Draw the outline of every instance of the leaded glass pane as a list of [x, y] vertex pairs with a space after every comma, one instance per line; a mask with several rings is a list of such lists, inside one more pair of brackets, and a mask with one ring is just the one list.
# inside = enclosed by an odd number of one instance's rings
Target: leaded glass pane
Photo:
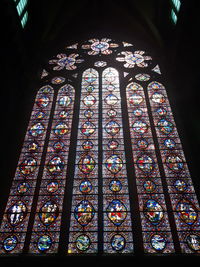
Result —
[[32, 207], [34, 194], [37, 181], [38, 173], [41, 168], [41, 159], [44, 148], [44, 145], [51, 111], [54, 92], [53, 88], [49, 84], [39, 89], [36, 96], [31, 116], [25, 138], [15, 175], [12, 184], [9, 197], [0, 229], [0, 240], [2, 245], [0, 249], [0, 253], [21, 253], [23, 250], [25, 240], [31, 211]]

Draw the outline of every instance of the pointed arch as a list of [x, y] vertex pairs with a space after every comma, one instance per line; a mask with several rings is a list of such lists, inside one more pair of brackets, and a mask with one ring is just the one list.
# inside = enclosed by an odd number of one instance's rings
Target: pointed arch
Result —
[[[174, 246], [172, 238], [168, 215], [165, 197], [163, 190], [162, 180], [158, 163], [157, 156], [155, 152], [155, 148], [149, 117], [144, 91], [143, 87], [139, 83], [131, 82], [126, 87], [127, 104], [128, 108], [129, 122], [132, 147], [133, 157], [138, 195], [139, 201], [143, 240], [144, 244], [144, 251], [147, 253], [157, 253], [161, 252], [166, 253], [174, 253]], [[160, 243], [160, 245], [156, 244]]]
[[44, 152], [44, 147], [52, 106], [54, 91], [50, 85], [45, 85], [38, 90], [25, 137], [15, 175], [12, 184], [8, 200], [3, 217], [2, 223], [0, 228], [0, 232], [2, 245], [0, 249], [0, 253], [22, 253], [27, 232], [28, 225], [33, 202], [38, 175], [40, 169], [41, 159]]
[[61, 221], [63, 209], [63, 202], [67, 176], [66, 175], [67, 171], [68, 155], [70, 144], [71, 128], [73, 117], [73, 113], [75, 94], [74, 86], [67, 84], [59, 88], [58, 92], [55, 109], [52, 122], [49, 141], [48, 144], [43, 172], [40, 187], [32, 233], [29, 252], [32, 253], [56, 253], [58, 249]]
[[74, 179], [73, 183], [72, 202], [70, 224], [69, 240], [68, 249], [68, 254], [85, 253], [97, 253], [98, 245], [98, 175], [98, 143], [99, 111], [99, 74], [95, 69], [89, 68], [84, 71], [82, 75], [80, 105], [78, 131], [78, 135], [76, 151], [76, 158]]
[[102, 125], [103, 133], [102, 131], [103, 156], [102, 154], [103, 162], [102, 174], [103, 184], [103, 209], [104, 217], [103, 215], [104, 225], [103, 233], [104, 239], [104, 253], [116, 253], [120, 252], [127, 253], [133, 253], [132, 227], [131, 220], [129, 193], [127, 178], [126, 161], [124, 147], [123, 125], [122, 118], [121, 96], [120, 94], [119, 73], [115, 68], [105, 68], [102, 74]]
[[199, 204], [194, 189], [192, 181], [179, 136], [177, 130], [173, 115], [169, 102], [166, 90], [164, 85], [157, 81], [151, 81], [147, 87], [148, 95], [156, 133], [160, 151], [168, 189], [177, 230], [181, 249], [183, 253], [199, 252], [199, 247], [198, 243], [199, 237], [198, 233], [200, 224]]

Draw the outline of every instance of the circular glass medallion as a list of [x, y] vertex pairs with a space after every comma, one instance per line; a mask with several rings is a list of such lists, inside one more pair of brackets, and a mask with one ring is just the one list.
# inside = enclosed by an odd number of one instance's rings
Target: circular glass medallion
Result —
[[14, 250], [14, 249], [16, 246], [18, 242], [17, 237], [13, 235], [6, 237], [3, 241], [3, 247], [5, 251], [9, 252], [13, 250]]
[[133, 115], [137, 117], [139, 117], [143, 115], [143, 111], [140, 109], [138, 108], [133, 110]]
[[108, 159], [107, 157], [106, 163], [106, 167], [111, 173], [115, 174], [119, 172], [122, 168], [123, 166], [123, 162], [121, 158], [117, 155], [114, 155], [110, 156]]
[[29, 134], [34, 137], [36, 137], [44, 133], [44, 130], [45, 128], [42, 123], [37, 123], [33, 125], [32, 125], [29, 130]]
[[127, 209], [126, 207], [121, 200], [115, 199], [109, 203], [109, 204], [106, 210], [107, 211], [107, 215], [109, 219], [115, 226], [119, 226], [123, 223], [126, 218], [127, 214]]
[[94, 91], [95, 87], [91, 85], [87, 86], [85, 89], [88, 93], [92, 93]]
[[110, 94], [106, 96], [105, 99], [104, 98], [106, 104], [111, 106], [115, 105], [118, 101], [118, 99], [115, 95], [111, 94]]
[[83, 251], [83, 252], [87, 250], [88, 250], [88, 247], [89, 249], [91, 243], [90, 239], [87, 235], [83, 234], [81, 236], [80, 234], [77, 238], [75, 242], [76, 244], [76, 246], [79, 251]]
[[164, 140], [164, 144], [168, 149], [172, 149], [175, 148], [176, 144], [174, 140], [169, 138]]
[[145, 217], [149, 220], [150, 223], [154, 225], [158, 225], [160, 223], [164, 216], [163, 209], [161, 205], [154, 199], [149, 199], [149, 200], [145, 202], [144, 209], [144, 213]]
[[68, 116], [69, 118], [69, 112], [68, 112], [64, 110], [59, 113], [59, 118], [63, 120], [63, 119], [67, 119]]
[[160, 107], [154, 111], [160, 116], [165, 116], [167, 114], [167, 110], [165, 108], [161, 107]]
[[18, 201], [11, 206], [7, 211], [7, 214], [8, 222], [14, 227], [18, 225], [23, 221], [26, 216], [27, 212], [27, 208], [23, 201], [18, 200]]
[[63, 171], [64, 167], [64, 162], [60, 157], [56, 156], [54, 157], [48, 162], [47, 167], [48, 171], [53, 175], [58, 175]]
[[53, 181], [52, 181], [48, 183], [46, 188], [49, 193], [53, 193], [57, 191], [59, 186], [58, 183], [59, 182]]
[[143, 98], [141, 95], [134, 93], [136, 94], [131, 95], [129, 98], [129, 103], [132, 105], [138, 105], [142, 103], [144, 99]]
[[153, 95], [151, 97], [151, 98], [154, 103], [163, 104], [165, 102], [165, 98], [164, 95], [158, 92], [157, 92], [153, 93]]
[[111, 239], [111, 245], [113, 249], [114, 250], [118, 252], [123, 250], [125, 248], [126, 242], [125, 238], [121, 235], [119, 234], [115, 234]]
[[91, 117], [95, 114], [94, 113], [92, 110], [88, 109], [86, 111], [85, 109], [84, 116], [87, 118], [93, 118]]
[[143, 185], [144, 189], [146, 193], [153, 193], [154, 192], [156, 188], [156, 184], [152, 181], [150, 180], [148, 180], [144, 182]]
[[107, 145], [109, 149], [114, 150], [115, 148], [116, 150], [119, 145], [118, 141], [114, 140], [110, 140]]
[[46, 114], [44, 112], [40, 111], [38, 113], [37, 111], [34, 115], [35, 119], [36, 119], [40, 120], [45, 118]]
[[81, 226], [85, 226], [89, 224], [93, 218], [95, 214], [95, 212], [94, 208], [91, 203], [87, 200], [83, 200], [75, 207], [74, 212], [74, 216], [77, 221]]
[[185, 191], [186, 191], [188, 186], [187, 186], [186, 182], [185, 182], [182, 180], [179, 179], [175, 181], [174, 186], [177, 191], [181, 193]]
[[95, 131], [96, 130], [96, 126], [91, 122], [89, 121], [87, 121], [83, 123], [80, 129], [81, 133], [87, 136], [91, 136]]
[[64, 97], [60, 97], [60, 100], [59, 98], [58, 102], [61, 107], [67, 107], [71, 104], [72, 100], [69, 96], [62, 96]]
[[67, 134], [69, 131], [68, 125], [66, 123], [62, 122], [58, 123], [54, 128], [54, 132], [57, 136]]
[[62, 151], [62, 150], [64, 147], [64, 143], [60, 141], [56, 142], [53, 144], [53, 147], [54, 151], [58, 153], [58, 152]]
[[28, 151], [31, 152], [36, 152], [38, 150], [39, 146], [39, 144], [37, 142], [33, 141], [34, 142], [30, 142], [27, 147]]
[[132, 127], [134, 131], [135, 132], [139, 134], [143, 134], [147, 132], [148, 130], [148, 126], [146, 122], [145, 124], [145, 122], [141, 120], [139, 120], [135, 121], [132, 125]]
[[37, 246], [39, 251], [44, 252], [45, 252], [50, 249], [51, 245], [52, 245], [52, 241], [50, 237], [51, 236], [44, 234], [46, 235], [43, 235], [38, 238]]
[[200, 251], [200, 236], [196, 234], [189, 234], [186, 239], [186, 241], [187, 243], [191, 250], [192, 249], [194, 251]]
[[88, 180], [84, 180], [86, 181], [82, 181], [79, 186], [79, 189], [81, 193], [86, 194], [90, 193], [92, 189], [92, 185], [90, 181]]
[[79, 165], [78, 165], [80, 170], [85, 174], [90, 174], [88, 173], [92, 172], [95, 167], [96, 162], [95, 161], [92, 156], [83, 154], [80, 159], [79, 161]]
[[152, 158], [149, 156], [145, 154], [143, 155], [139, 157], [138, 156], [137, 162], [136, 162], [139, 169], [145, 173], [151, 173], [153, 170], [155, 166], [155, 162], [154, 162], [153, 158]]
[[169, 154], [171, 155], [167, 156], [166, 160], [166, 164], [169, 169], [175, 172], [181, 172], [179, 171], [183, 170], [184, 166], [183, 159], [179, 156], [175, 154]]
[[196, 221], [198, 217], [198, 213], [196, 208], [193, 204], [193, 203], [188, 200], [183, 198], [178, 203], [176, 207], [176, 211], [178, 212], [178, 215], [182, 221], [188, 225], [193, 225]]
[[137, 144], [138, 148], [142, 149], [146, 149], [147, 148], [149, 144], [147, 140], [145, 139], [142, 139], [138, 140]]
[[83, 102], [85, 106], [89, 107], [93, 106], [96, 102], [96, 98], [92, 95], [88, 95], [84, 97]]
[[37, 164], [36, 160], [32, 157], [28, 157], [20, 164], [19, 168], [20, 172], [24, 175], [29, 175], [34, 172], [37, 166]]
[[105, 125], [105, 129], [108, 134], [112, 136], [116, 135], [120, 130], [120, 125], [118, 124], [119, 123], [113, 120], [112, 120], [110, 121]]
[[93, 148], [94, 144], [93, 145], [92, 141], [86, 140], [88, 141], [83, 142], [82, 147], [84, 150], [89, 150]]
[[50, 100], [49, 97], [48, 97], [44, 95], [40, 96], [42, 97], [37, 98], [36, 102], [38, 106], [38, 107], [43, 108], [48, 106]]
[[59, 209], [57, 205], [54, 201], [49, 200], [44, 204], [43, 205], [40, 209], [39, 214], [38, 214], [41, 221], [45, 226], [49, 226], [50, 225], [55, 221], [59, 214]]
[[168, 135], [169, 134], [173, 131], [174, 127], [174, 126], [170, 121], [163, 118], [164, 119], [162, 119], [159, 121], [158, 121], [157, 125], [161, 133]]
[[118, 192], [122, 189], [122, 185], [120, 181], [118, 180], [112, 180], [109, 185], [109, 189], [113, 192]]
[[164, 249], [166, 246], [166, 241], [164, 237], [162, 235], [158, 234], [154, 234], [151, 238], [151, 244], [154, 249], [159, 252], [163, 250], [164, 250]]
[[109, 85], [105, 88], [109, 91], [114, 91], [115, 90], [115, 86], [111, 84]]
[[117, 113], [117, 111], [112, 109], [110, 109], [109, 111], [108, 109], [107, 115], [111, 118], [112, 118], [116, 117]]
[[26, 182], [22, 182], [18, 185], [17, 190], [17, 192], [21, 195], [25, 194], [26, 193], [27, 193], [30, 188], [30, 185]]

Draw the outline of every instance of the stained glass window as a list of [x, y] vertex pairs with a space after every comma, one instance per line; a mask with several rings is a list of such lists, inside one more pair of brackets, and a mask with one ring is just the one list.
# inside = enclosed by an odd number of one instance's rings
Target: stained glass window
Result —
[[32, 207], [36, 184], [37, 182], [37, 178], [40, 168], [42, 155], [44, 152], [45, 139], [49, 123], [49, 119], [51, 111], [54, 91], [52, 87], [47, 85], [38, 90], [36, 97], [35, 102], [26, 134], [23, 146], [14, 178], [10, 192], [10, 194], [3, 218], [0, 230], [1, 234], [1, 253], [21, 253], [23, 250], [30, 215]]
[[91, 68], [84, 71], [82, 76], [80, 106], [79, 119], [78, 134], [74, 180], [72, 200], [70, 229], [68, 253], [77, 253], [82, 252], [93, 253], [97, 252], [98, 224], [98, 149], [98, 130], [99, 126], [98, 122], [99, 106], [99, 76], [97, 71]]
[[159, 63], [144, 50], [129, 42], [112, 40], [108, 38], [94, 38], [86, 41], [67, 43], [63, 50], [50, 57], [44, 66], [39, 77], [42, 85], [37, 91], [29, 123], [0, 228], [0, 255], [49, 255], [61, 253], [66, 256], [79, 254], [94, 255], [134, 255], [138, 253], [149, 255], [195, 254], [200, 252], [200, 232], [199, 205], [169, 101], [164, 81], [164, 75]]
[[27, 8], [28, 4], [28, 0], [14, 0], [15, 2], [16, 7], [18, 15], [19, 15], [22, 27], [24, 28], [28, 20], [28, 13]]

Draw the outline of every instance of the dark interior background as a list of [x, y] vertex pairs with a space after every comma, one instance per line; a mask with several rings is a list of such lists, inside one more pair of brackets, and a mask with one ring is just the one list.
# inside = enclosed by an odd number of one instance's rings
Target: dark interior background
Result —
[[[200, 139], [200, 101], [199, 96], [200, 78], [199, 27], [199, 0], [182, 0], [177, 25], [173, 24], [170, 18], [171, 4], [169, 0], [86, 0], [82, 1], [74, 0], [29, 0], [28, 8], [29, 16], [28, 23], [23, 30], [13, 0], [1, 0], [2, 31], [1, 36], [1, 61], [3, 86], [1, 86], [1, 149], [2, 153], [1, 166], [0, 195], [0, 215], [4, 211], [23, 141], [33, 104], [35, 94], [40, 82], [40, 73], [46, 61], [56, 54], [59, 48], [70, 42], [92, 38], [108, 37], [116, 40], [118, 39], [133, 43], [137, 49], [145, 48], [148, 53], [158, 59], [167, 86], [168, 94], [179, 132], [198, 198], [200, 200], [200, 187], [198, 166], [200, 161], [199, 151]], [[89, 258], [90, 262], [95, 264], [95, 258]], [[153, 262], [152, 258], [146, 259], [147, 261]], [[76, 261], [72, 258], [69, 262]], [[127, 258], [132, 266], [131, 260]], [[24, 258], [22, 262], [27, 262]]]

